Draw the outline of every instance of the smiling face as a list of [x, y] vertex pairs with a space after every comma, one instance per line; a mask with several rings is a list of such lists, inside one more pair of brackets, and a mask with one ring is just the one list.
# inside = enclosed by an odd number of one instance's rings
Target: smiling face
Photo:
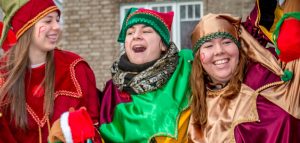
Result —
[[60, 32], [59, 17], [58, 12], [55, 11], [50, 13], [41, 19], [34, 25], [32, 41], [30, 45], [30, 53], [47, 53], [47, 52], [52, 50], [55, 48], [58, 41], [59, 36]]
[[201, 46], [197, 54], [199, 54], [200, 60], [202, 65], [204, 69], [208, 74], [214, 83], [222, 83], [224, 84], [228, 82], [232, 77], [237, 67], [239, 60], [239, 51], [237, 46], [231, 39], [223, 38], [217, 38], [206, 42]]
[[128, 29], [126, 33], [125, 46], [125, 51], [130, 62], [136, 64], [142, 64], [153, 61], [159, 58], [164, 50], [165, 51], [166, 51], [166, 47], [163, 43], [158, 33], [152, 28], [143, 24], [136, 24]]

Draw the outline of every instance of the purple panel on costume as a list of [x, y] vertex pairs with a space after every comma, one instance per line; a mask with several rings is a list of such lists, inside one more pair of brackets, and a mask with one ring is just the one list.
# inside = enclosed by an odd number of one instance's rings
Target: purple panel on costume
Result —
[[257, 122], [243, 123], [235, 127], [234, 133], [235, 137], [237, 143], [296, 143], [300, 141], [300, 120], [292, 116], [282, 109], [276, 105], [265, 98], [259, 95], [257, 98], [257, 108], [260, 121]]
[[112, 122], [114, 113], [114, 111], [117, 105], [121, 103], [131, 102], [132, 100], [132, 99], [129, 93], [123, 92], [122, 92], [113, 84], [112, 80], [109, 80], [106, 84], [106, 86], [103, 93], [103, 96], [101, 104], [100, 113], [100, 125], [104, 123], [108, 123]]
[[[253, 26], [256, 25], [256, 21], [258, 14], [258, 8], [256, 3], [255, 6], [250, 13], [245, 22], [242, 22], [242, 24], [247, 30], [251, 35], [253, 33], [249, 32], [253, 30]], [[250, 26], [252, 27], [249, 27]]]
[[248, 32], [251, 35], [263, 46], [265, 47], [267, 43], [269, 40], [263, 33], [263, 31], [262, 33], [257, 25], [256, 27], [256, 22], [258, 14], [258, 9], [256, 4], [253, 10], [252, 10], [250, 14], [247, 18], [245, 22], [242, 23], [242, 24]]
[[273, 73], [263, 66], [258, 63], [250, 62], [247, 67], [246, 76], [245, 74], [244, 84], [245, 84], [250, 87], [254, 90], [258, 89], [258, 88], [263, 86], [269, 83], [279, 81], [281, 80], [280, 77], [279, 77]]

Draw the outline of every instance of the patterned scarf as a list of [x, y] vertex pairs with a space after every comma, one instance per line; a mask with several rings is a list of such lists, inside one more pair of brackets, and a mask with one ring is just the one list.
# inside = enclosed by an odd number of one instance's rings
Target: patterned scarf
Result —
[[126, 54], [122, 55], [112, 66], [111, 71], [114, 84], [118, 86], [119, 90], [123, 90], [128, 92], [132, 94], [139, 94], [155, 90], [159, 88], [164, 85], [169, 79], [172, 75], [176, 68], [178, 61], [178, 52], [177, 48], [174, 43], [171, 43], [169, 49], [166, 54], [159, 59], [155, 61], [147, 63], [141, 65], [137, 65], [129, 62]]

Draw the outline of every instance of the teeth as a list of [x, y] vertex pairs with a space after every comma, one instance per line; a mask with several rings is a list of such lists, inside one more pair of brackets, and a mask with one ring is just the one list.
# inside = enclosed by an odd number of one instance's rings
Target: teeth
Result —
[[58, 37], [55, 35], [49, 35], [51, 36], [47, 36], [52, 39], [56, 39]]
[[221, 59], [223, 60], [218, 60], [214, 62], [214, 64], [219, 65], [219, 64], [223, 64], [228, 62], [228, 59]]
[[139, 48], [144, 46], [138, 45], [132, 47], [135, 48]]

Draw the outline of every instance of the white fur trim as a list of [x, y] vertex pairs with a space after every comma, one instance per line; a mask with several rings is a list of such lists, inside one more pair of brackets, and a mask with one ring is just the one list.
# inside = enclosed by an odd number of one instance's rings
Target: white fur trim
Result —
[[73, 143], [72, 135], [70, 127], [68, 122], [69, 112], [66, 112], [61, 115], [60, 124], [62, 130], [66, 143]]

